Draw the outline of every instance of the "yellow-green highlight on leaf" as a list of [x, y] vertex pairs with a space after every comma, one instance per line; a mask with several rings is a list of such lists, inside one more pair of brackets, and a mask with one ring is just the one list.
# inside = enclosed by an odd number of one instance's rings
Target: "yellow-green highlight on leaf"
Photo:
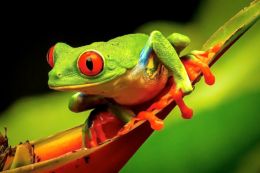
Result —
[[252, 26], [260, 17], [260, 1], [258, 0], [254, 0], [256, 1], [251, 2], [250, 6], [246, 7], [243, 9], [237, 14], [229, 20], [212, 35], [203, 46], [202, 50], [207, 50], [211, 47], [215, 45], [224, 41], [228, 43], [226, 44], [229, 45], [230, 43], [236, 41], [233, 39], [237, 39], [237, 35], [241, 35], [242, 34]]
[[14, 169], [18, 167], [20, 167], [26, 165], [32, 164], [34, 160], [33, 159], [33, 149], [29, 142], [27, 142], [22, 144], [21, 144], [16, 147], [16, 150], [14, 158], [10, 169]]
[[90, 112], [85, 112], [76, 114], [71, 112], [68, 108], [68, 98], [74, 93], [64, 93], [56, 92], [58, 93], [53, 93], [22, 98], [13, 103], [7, 111], [3, 112], [3, 116], [0, 116], [0, 127], [7, 127], [8, 131], [9, 143], [13, 146], [18, 144], [27, 140], [34, 140], [39, 139], [78, 125], [82, 124], [88, 116]]
[[202, 31], [201, 35], [203, 40], [202, 40], [201, 44], [206, 42], [205, 41], [216, 31], [216, 29], [221, 27], [227, 21], [233, 16], [240, 10], [245, 7], [249, 5], [253, 0], [222, 0], [214, 1], [210, 0], [206, 0], [201, 3], [201, 4], [197, 14], [194, 18], [193, 25], [195, 25], [198, 30], [198, 31]]

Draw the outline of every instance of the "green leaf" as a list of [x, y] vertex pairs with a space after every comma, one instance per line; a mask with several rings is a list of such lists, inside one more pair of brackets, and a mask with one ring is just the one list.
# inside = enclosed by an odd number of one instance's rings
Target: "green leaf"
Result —
[[259, 19], [260, 15], [260, 2], [259, 0], [255, 0], [247, 7], [246, 7], [234, 16], [215, 32], [206, 42], [202, 47], [202, 51], [203, 49], [205, 51], [218, 44], [223, 44], [221, 48], [217, 54], [213, 57], [212, 62], [213, 63], [231, 46], [237, 40]]

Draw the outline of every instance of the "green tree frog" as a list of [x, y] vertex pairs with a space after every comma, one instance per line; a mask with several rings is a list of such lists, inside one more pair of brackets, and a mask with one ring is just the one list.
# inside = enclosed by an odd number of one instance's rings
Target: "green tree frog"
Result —
[[[49, 79], [48, 84], [51, 89], [63, 91], [78, 91], [72, 97], [69, 104], [69, 109], [74, 112], [79, 112], [94, 108], [100, 105], [107, 105], [110, 111], [126, 124], [121, 131], [122, 135], [131, 129], [136, 121], [143, 120], [149, 120], [152, 129], [158, 130], [163, 127], [163, 121], [155, 116], [155, 114], [148, 110], [140, 112], [136, 116], [132, 110], [132, 107], [146, 102], [152, 99], [160, 93], [164, 88], [169, 78], [173, 79], [174, 83], [169, 93], [171, 98], [175, 100], [181, 111], [184, 118], [192, 118], [192, 110], [185, 105], [182, 99], [183, 94], [187, 94], [193, 90], [189, 74], [187, 74], [186, 70], [179, 56], [180, 52], [191, 42], [187, 36], [176, 33], [171, 34], [169, 37], [165, 37], [160, 31], [153, 31], [149, 36], [144, 34], [130, 34], [115, 38], [106, 42], [96, 42], [85, 46], [74, 48], [64, 43], [57, 43], [48, 51], [47, 58], [48, 62], [52, 69], [49, 73]], [[189, 54], [186, 58], [189, 63], [200, 68], [208, 84], [214, 83], [214, 77], [211, 73], [208, 66], [197, 58], [195, 54]], [[89, 130], [91, 123], [90, 118], [85, 121], [83, 132], [83, 146], [86, 147], [86, 134], [90, 135]], [[164, 103], [163, 100], [153, 104], [153, 109], [160, 109]], [[96, 145], [95, 140], [91, 145]]]

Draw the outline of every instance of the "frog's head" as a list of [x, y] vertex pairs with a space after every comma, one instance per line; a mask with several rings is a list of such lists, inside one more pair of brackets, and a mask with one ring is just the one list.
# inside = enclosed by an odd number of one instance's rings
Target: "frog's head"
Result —
[[112, 47], [104, 42], [98, 42], [90, 45], [85, 46], [77, 48], [73, 48], [68, 45], [64, 43], [58, 43], [49, 50], [47, 57], [48, 62], [52, 69], [49, 73], [49, 79], [48, 84], [50, 88], [57, 90], [71, 90], [80, 91], [85, 90], [90, 87], [93, 88], [104, 84], [125, 73], [128, 68], [120, 65], [120, 60], [117, 56], [122, 56], [117, 53], [116, 47]]

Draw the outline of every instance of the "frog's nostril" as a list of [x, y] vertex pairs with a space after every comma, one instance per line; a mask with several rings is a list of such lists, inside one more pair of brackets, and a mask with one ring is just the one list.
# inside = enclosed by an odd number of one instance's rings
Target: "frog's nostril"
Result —
[[57, 71], [56, 75], [59, 79], [60, 78], [62, 77], [62, 73], [58, 72]]

